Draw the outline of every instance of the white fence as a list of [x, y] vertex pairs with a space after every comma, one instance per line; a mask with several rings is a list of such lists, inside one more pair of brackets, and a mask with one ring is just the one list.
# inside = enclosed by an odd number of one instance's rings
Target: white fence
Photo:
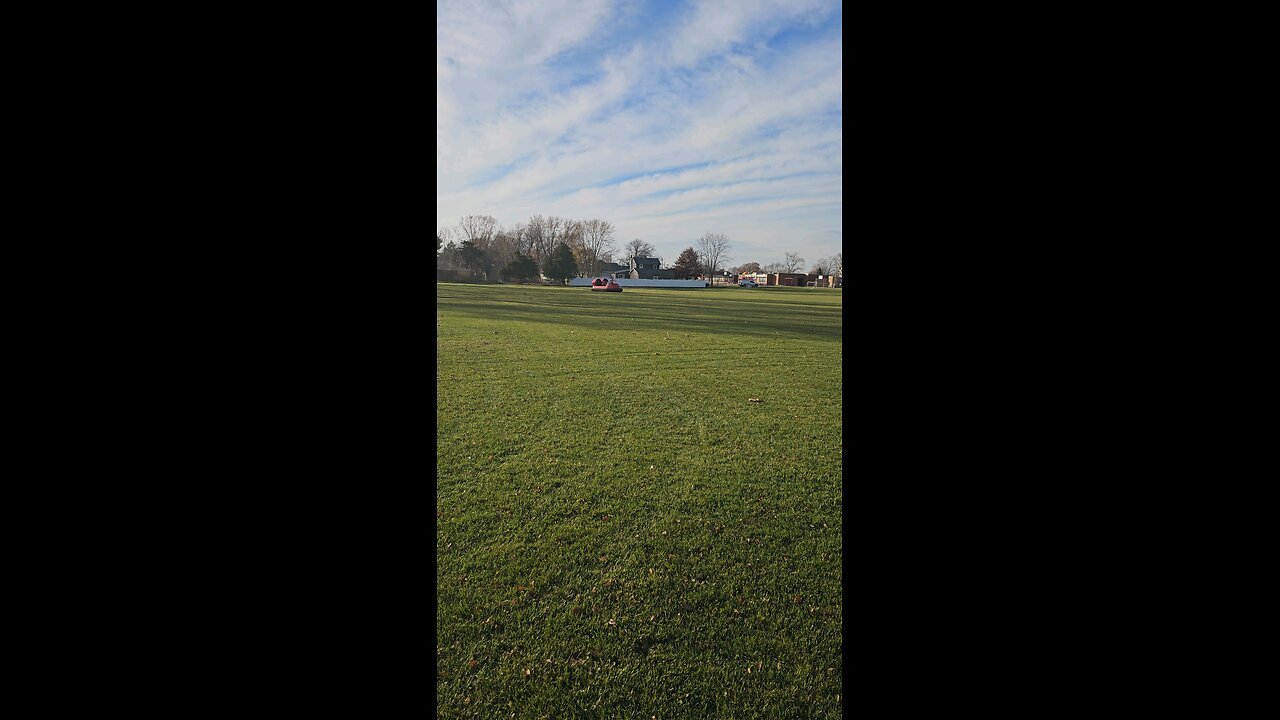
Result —
[[[613, 281], [624, 288], [631, 287], [656, 287], [679, 288], [705, 288], [709, 281], [701, 280], [676, 280], [620, 278]], [[594, 278], [571, 278], [569, 284], [574, 287], [590, 287]]]

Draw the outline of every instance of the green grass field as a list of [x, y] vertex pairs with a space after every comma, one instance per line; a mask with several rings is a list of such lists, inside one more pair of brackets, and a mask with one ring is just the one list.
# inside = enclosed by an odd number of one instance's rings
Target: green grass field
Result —
[[437, 705], [440, 718], [837, 718], [842, 709], [841, 422], [842, 290], [800, 288], [685, 290], [631, 288], [614, 295], [581, 288], [437, 283]]

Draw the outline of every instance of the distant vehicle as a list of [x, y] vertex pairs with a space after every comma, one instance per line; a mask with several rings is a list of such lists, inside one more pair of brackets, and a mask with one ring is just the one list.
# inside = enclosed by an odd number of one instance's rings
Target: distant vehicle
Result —
[[623, 288], [612, 279], [596, 278], [592, 283], [591, 291], [614, 292], [622, 292]]
[[739, 287], [748, 288], [755, 288], [759, 286], [754, 280], [750, 279], [743, 279], [738, 282]]

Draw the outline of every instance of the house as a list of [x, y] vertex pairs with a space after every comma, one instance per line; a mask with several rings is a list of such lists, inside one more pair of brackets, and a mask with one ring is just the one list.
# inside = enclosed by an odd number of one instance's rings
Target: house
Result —
[[620, 274], [624, 277], [628, 277], [629, 266], [612, 262], [602, 262], [600, 268], [600, 275], [611, 278], [615, 278]]
[[630, 259], [630, 268], [627, 276], [633, 279], [674, 279], [674, 271], [670, 269], [660, 269], [661, 262], [660, 258], [640, 257], [635, 257]]
[[711, 281], [712, 286], [718, 285], [731, 285], [737, 282], [737, 276], [724, 269], [718, 269], [712, 274], [705, 277]]
[[739, 280], [748, 279], [752, 280], [759, 285], [764, 286], [772, 284], [769, 280], [770, 274], [759, 272], [754, 273], [741, 273], [738, 278]]

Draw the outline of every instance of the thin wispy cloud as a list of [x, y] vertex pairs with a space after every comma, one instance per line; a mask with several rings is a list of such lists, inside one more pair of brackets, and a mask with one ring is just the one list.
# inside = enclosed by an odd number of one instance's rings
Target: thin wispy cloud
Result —
[[598, 0], [438, 1], [437, 10], [437, 226], [455, 225], [463, 215], [492, 214], [503, 226], [526, 221], [534, 214], [607, 219], [615, 225], [619, 245], [637, 237], [654, 245], [670, 261], [705, 232], [724, 232], [734, 242], [730, 263], [780, 261], [786, 252], [798, 252], [810, 261], [842, 251], [842, 43], [840, 2], [829, 0], [645, 2]]

